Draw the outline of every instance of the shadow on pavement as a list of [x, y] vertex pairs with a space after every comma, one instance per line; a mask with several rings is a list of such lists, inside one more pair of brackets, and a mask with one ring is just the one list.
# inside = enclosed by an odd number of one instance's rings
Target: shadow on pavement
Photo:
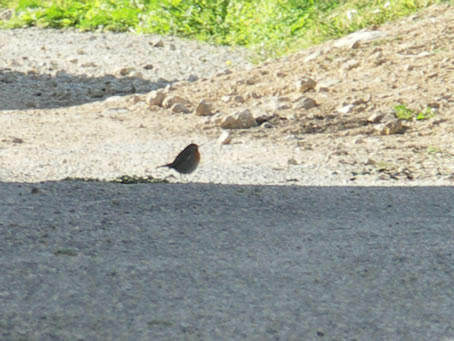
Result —
[[241, 186], [206, 184], [139, 184], [129, 185], [93, 182], [66, 181], [35, 184], [0, 183], [0, 274], [0, 340], [22, 339], [159, 340], [197, 339], [248, 340], [353, 340], [447, 340], [454, 337], [453, 319], [454, 311], [454, 192], [452, 187], [311, 187]]

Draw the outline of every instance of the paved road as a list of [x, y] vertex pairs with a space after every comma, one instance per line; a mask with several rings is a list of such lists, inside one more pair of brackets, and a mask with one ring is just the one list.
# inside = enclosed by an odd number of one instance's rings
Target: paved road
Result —
[[81, 182], [57, 182], [38, 184], [0, 183], [0, 340], [348, 340], [454, 340], [454, 189], [447, 187], [403, 188], [301, 187], [150, 184], [134, 185]]

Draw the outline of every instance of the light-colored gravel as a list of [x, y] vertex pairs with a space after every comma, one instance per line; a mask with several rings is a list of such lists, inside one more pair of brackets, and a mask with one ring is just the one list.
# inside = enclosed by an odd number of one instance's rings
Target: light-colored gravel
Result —
[[[74, 177], [111, 179], [122, 175], [167, 178], [172, 181], [235, 184], [324, 185], [452, 185], [454, 178], [454, 145], [452, 141], [454, 122], [454, 70], [453, 66], [454, 12], [450, 6], [435, 6], [399, 22], [385, 25], [372, 32], [361, 32], [361, 37], [371, 36], [374, 40], [328, 42], [284, 58], [251, 67], [245, 50], [220, 47], [174, 38], [129, 34], [63, 32], [37, 29], [0, 32], [0, 109], [0, 180], [33, 182]], [[201, 144], [202, 161], [198, 170], [189, 176], [180, 177], [172, 170], [156, 167], [173, 160], [179, 151], [191, 142]], [[247, 129], [231, 130], [231, 144], [221, 145], [216, 141], [223, 132], [222, 123], [225, 117], [248, 109], [260, 124]], [[158, 88], [167, 90], [167, 96], [179, 96], [185, 104], [177, 110], [147, 103], [148, 92]], [[391, 109], [399, 103], [417, 113], [434, 108], [427, 120], [398, 121]], [[211, 104], [213, 116], [197, 116], [194, 110], [202, 100]]]

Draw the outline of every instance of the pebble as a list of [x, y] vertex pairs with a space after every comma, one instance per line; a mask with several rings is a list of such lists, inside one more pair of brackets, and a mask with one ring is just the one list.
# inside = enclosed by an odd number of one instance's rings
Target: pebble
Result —
[[312, 79], [308, 77], [305, 77], [295, 82], [295, 86], [298, 92], [305, 92], [309, 90], [314, 89], [316, 85], [316, 82]]
[[191, 104], [191, 102], [179, 96], [167, 96], [162, 102], [162, 106], [165, 108], [170, 108], [176, 104], [181, 104], [186, 106], [190, 106]]
[[224, 118], [221, 122], [221, 128], [228, 129], [245, 129], [257, 126], [257, 122], [252, 114], [249, 109], [243, 109], [228, 116]]
[[213, 114], [214, 114], [213, 109], [213, 105], [205, 100], [202, 100], [197, 106], [196, 111], [196, 115], [203, 116], [209, 116]]

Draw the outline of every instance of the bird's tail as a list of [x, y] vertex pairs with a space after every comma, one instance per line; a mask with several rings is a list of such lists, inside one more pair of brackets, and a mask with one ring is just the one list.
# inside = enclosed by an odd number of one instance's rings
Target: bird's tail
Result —
[[172, 164], [173, 163], [169, 163], [167, 164], [162, 165], [155, 167], [157, 168], [161, 168], [166, 167], [170, 168]]

